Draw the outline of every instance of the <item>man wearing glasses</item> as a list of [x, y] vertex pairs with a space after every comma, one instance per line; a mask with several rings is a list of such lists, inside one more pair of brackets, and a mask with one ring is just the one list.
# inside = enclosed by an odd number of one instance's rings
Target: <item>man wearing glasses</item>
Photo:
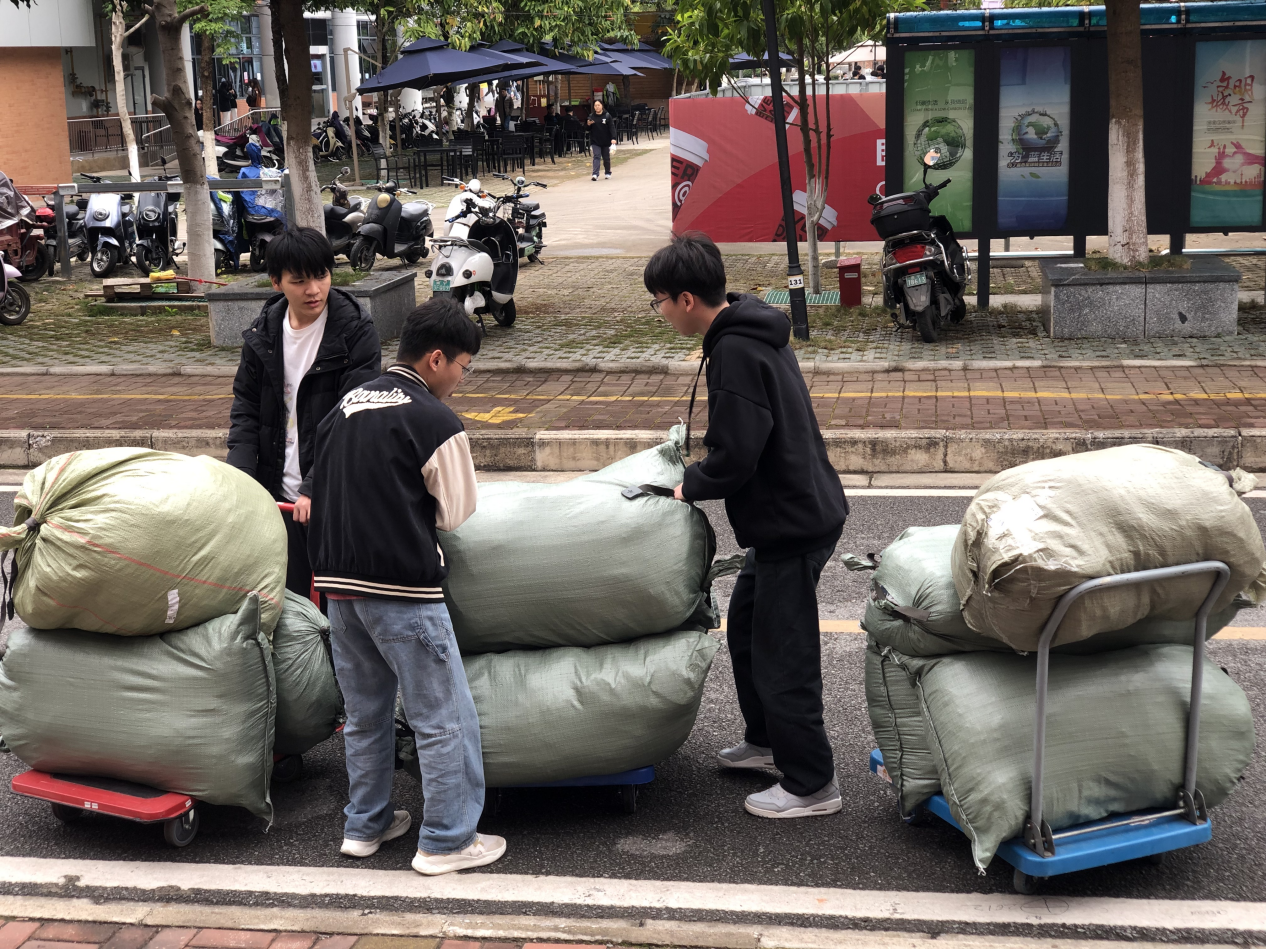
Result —
[[727, 634], [738, 698], [746, 728], [743, 742], [718, 752], [719, 764], [728, 768], [780, 770], [782, 781], [765, 791], [747, 796], [745, 810], [763, 818], [792, 818], [834, 814], [842, 809], [831, 749], [824, 727], [816, 583], [840, 536], [849, 509], [839, 479], [829, 459], [796, 358], [789, 345], [790, 325], [787, 315], [750, 294], [725, 294], [726, 275], [720, 252], [709, 238], [697, 233], [683, 235], [654, 254], [645, 269], [643, 282], [654, 298], [650, 306], [683, 335], [701, 335], [710, 417], [704, 443], [710, 454], [687, 468], [674, 496], [687, 501], [722, 499], [739, 545], [749, 549], [729, 603]]
[[479, 331], [452, 296], [438, 296], [418, 307], [404, 322], [396, 362], [377, 379], [348, 392], [321, 423], [317, 433], [309, 547], [316, 587], [329, 597], [333, 657], [348, 716], [344, 733], [349, 789], [342, 854], [363, 859], [408, 831], [412, 817], [390, 805], [395, 759], [395, 713], [397, 692], [416, 740], [425, 800], [414, 869], [428, 876], [489, 864], [505, 853], [504, 838], [476, 833], [485, 793], [479, 724], [441, 588], [449, 570], [436, 532], [456, 530], [475, 510], [477, 487], [467, 436], [458, 417], [443, 402], [456, 390], [480, 347]]

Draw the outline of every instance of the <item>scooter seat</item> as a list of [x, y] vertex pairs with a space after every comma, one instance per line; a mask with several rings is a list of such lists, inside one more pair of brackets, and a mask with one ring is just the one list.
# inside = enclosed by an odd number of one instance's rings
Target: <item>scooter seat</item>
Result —
[[477, 239], [467, 239], [466, 244], [472, 249], [479, 253], [484, 253], [493, 256], [493, 252], [481, 241]]
[[327, 204], [324, 207], [325, 216], [334, 220], [341, 221], [352, 213], [352, 209], [340, 207], [335, 205]]
[[78, 220], [82, 213], [78, 207], [74, 205], [69, 204], [65, 206], [65, 216], [68, 221]]
[[518, 202], [518, 207], [529, 212], [538, 210], [540, 206], [538, 201], [526, 200], [522, 200]]
[[422, 202], [411, 202], [402, 206], [401, 216], [402, 220], [409, 222], [416, 222], [429, 214], [429, 209], [426, 203]]

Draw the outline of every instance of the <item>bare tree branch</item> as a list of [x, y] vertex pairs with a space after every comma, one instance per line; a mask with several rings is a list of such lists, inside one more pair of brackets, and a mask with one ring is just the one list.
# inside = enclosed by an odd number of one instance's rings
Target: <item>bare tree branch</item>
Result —
[[125, 39], [128, 35], [129, 36], [149, 20], [149, 13], [122, 34]]
[[200, 4], [184, 11], [177, 16], [175, 20], [175, 25], [178, 26], [182, 25], [190, 19], [204, 15], [209, 12], [209, 6], [206, 4]]

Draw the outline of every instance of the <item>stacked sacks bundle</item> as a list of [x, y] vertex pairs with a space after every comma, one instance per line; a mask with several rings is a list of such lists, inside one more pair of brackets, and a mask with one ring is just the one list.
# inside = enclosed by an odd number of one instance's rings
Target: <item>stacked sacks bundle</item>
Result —
[[[481, 483], [476, 513], [456, 531], [441, 537], [446, 562], [451, 566], [444, 592], [479, 717], [487, 785], [497, 787], [615, 773], [659, 762], [682, 746], [693, 726], [717, 643], [706, 631], [719, 623], [709, 595], [713, 578], [738, 569], [732, 558], [713, 563], [715, 541], [705, 514], [693, 505], [651, 494], [630, 500], [621, 491], [647, 482], [671, 488], [683, 479], [682, 428], [674, 428], [667, 443], [563, 484]], [[412, 735], [401, 739], [401, 757], [416, 770]]]
[[[1208, 622], [1207, 637], [1231, 621], [1239, 608], [1259, 599], [1266, 574], [1266, 553], [1252, 516], [1235, 492], [1251, 487], [1239, 473], [1232, 479], [1182, 453], [1150, 446], [1131, 446], [1027, 465], [1001, 473], [980, 489], [961, 525], [908, 528], [874, 563], [846, 557], [851, 568], [874, 570], [863, 626], [867, 632], [866, 691], [870, 720], [903, 814], [909, 815], [937, 791], [944, 791], [952, 813], [971, 839], [974, 859], [983, 871], [1001, 842], [1020, 833], [1028, 811], [1035, 702], [1035, 662], [1031, 652], [1058, 596], [1090, 577], [1208, 559], [1222, 560], [1232, 567], [1232, 581]], [[1212, 582], [1205, 574], [1203, 584], [1143, 587], [1144, 594], [1111, 599], [1132, 588], [1095, 592], [1084, 610], [1070, 612], [1052, 650], [1048, 699], [1044, 817], [1056, 829], [1114, 814], [1173, 805], [1183, 770], [1195, 614]], [[1225, 800], [1249, 762], [1255, 742], [1251, 712], [1244, 692], [1215, 664], [1206, 660], [1196, 784], [1211, 807]], [[990, 581], [961, 565], [990, 564]], [[1028, 510], [989, 521], [990, 512]], [[964, 608], [973, 596], [987, 601], [976, 609]], [[1011, 542], [1002, 555], [998, 535]]]
[[299, 754], [332, 734], [342, 709], [323, 637], [329, 626], [312, 604], [285, 591], [286, 543], [285, 526], [271, 496], [250, 477], [216, 460], [135, 449], [109, 449], [58, 456], [28, 474], [15, 501], [15, 528], [0, 530], [0, 548], [15, 549], [16, 577], [11, 600], [27, 626], [12, 632], [0, 668], [0, 731], [10, 749], [29, 767], [61, 773], [117, 778], [186, 794], [208, 803], [238, 805], [270, 820], [269, 783], [274, 754]]

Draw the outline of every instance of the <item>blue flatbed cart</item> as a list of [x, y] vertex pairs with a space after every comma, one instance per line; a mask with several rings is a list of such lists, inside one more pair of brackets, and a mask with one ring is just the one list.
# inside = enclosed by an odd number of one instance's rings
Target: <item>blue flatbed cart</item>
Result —
[[[1210, 841], [1213, 831], [1202, 794], [1195, 785], [1207, 621], [1213, 605], [1229, 581], [1229, 566], [1216, 560], [1184, 565], [1146, 570], [1085, 581], [1063, 595], [1042, 632], [1037, 653], [1035, 730], [1030, 809], [1023, 836], [1002, 843], [995, 854], [1014, 867], [1013, 886], [1018, 893], [1030, 894], [1048, 877], [1140, 858], [1158, 860], [1163, 853]], [[1202, 573], [1215, 573], [1213, 585], [1195, 618], [1191, 691], [1183, 784], [1177, 790], [1175, 807], [1113, 816], [1053, 832], [1043, 817], [1044, 752], [1050, 647], [1061, 623], [1073, 603], [1086, 593], [1102, 589], [1178, 578]], [[961, 831], [943, 794], [937, 793], [925, 803], [924, 809]], [[870, 770], [891, 783], [880, 750], [874, 749], [869, 758]]]
[[655, 778], [655, 767], [650, 765], [614, 774], [595, 776], [585, 776], [550, 782], [511, 785], [495, 788], [487, 788], [486, 795], [485, 812], [495, 817], [500, 806], [501, 791], [509, 789], [524, 788], [602, 787], [608, 786], [617, 788], [621, 806], [625, 813], [632, 814], [636, 812], [638, 791], [641, 786], [651, 783]]

